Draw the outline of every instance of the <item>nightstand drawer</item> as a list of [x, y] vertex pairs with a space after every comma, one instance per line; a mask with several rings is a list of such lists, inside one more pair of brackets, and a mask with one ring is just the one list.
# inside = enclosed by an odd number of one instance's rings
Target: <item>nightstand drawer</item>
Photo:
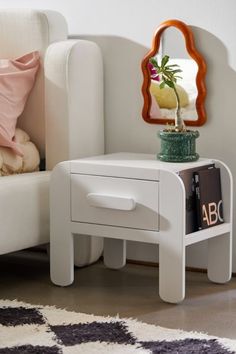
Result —
[[158, 182], [142, 180], [87, 175], [71, 174], [71, 215], [72, 221], [123, 227], [158, 231]]

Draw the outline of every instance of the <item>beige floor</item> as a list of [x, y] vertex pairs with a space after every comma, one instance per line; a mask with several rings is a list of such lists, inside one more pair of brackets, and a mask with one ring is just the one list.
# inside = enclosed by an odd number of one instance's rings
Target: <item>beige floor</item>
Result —
[[13, 255], [5, 255], [0, 257], [0, 291], [2, 299], [16, 299], [34, 304], [53, 305], [71, 310], [102, 315], [114, 315], [118, 313], [122, 317], [133, 317], [145, 322], [159, 325], [170, 328], [180, 328], [186, 330], [202, 331], [211, 334], [223, 337], [236, 338], [236, 278], [224, 285], [211, 284], [208, 280], [206, 274], [187, 272], [186, 289], [186, 299], [181, 304], [175, 305], [167, 304], [161, 301], [158, 295], [158, 268], [129, 264], [121, 270], [117, 271], [106, 269], [101, 262], [91, 266], [76, 270], [74, 283], [71, 287], [62, 288], [55, 286], [50, 282], [49, 273], [49, 263], [46, 254], [35, 252], [21, 252]]

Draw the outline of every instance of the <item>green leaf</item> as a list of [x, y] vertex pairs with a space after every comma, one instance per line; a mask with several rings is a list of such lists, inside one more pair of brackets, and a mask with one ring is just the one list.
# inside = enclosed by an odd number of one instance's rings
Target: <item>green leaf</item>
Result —
[[165, 66], [169, 60], [169, 56], [167, 55], [165, 55], [162, 59], [161, 63], [161, 67], [165, 67]]
[[179, 66], [178, 64], [174, 64], [166, 66], [166, 68], [176, 67], [180, 67]]
[[175, 64], [171, 65], [167, 65], [166, 68], [166, 69], [173, 70], [173, 68], [179, 68], [179, 65]]
[[155, 67], [158, 67], [158, 63], [156, 59], [154, 58], [150, 58], [150, 60], [149, 60], [151, 64]]
[[171, 74], [172, 72], [172, 70], [170, 69], [165, 68], [164, 71], [167, 73]]
[[171, 88], [174, 88], [174, 83], [172, 81], [168, 80], [166, 80], [166, 84]]
[[182, 72], [182, 70], [180, 69], [175, 69], [177, 70], [172, 70], [172, 72], [173, 74]]
[[165, 82], [164, 81], [160, 84], [159, 88], [160, 86], [160, 89], [163, 89], [165, 86]]
[[167, 83], [168, 80], [169, 79], [164, 76], [162, 76], [162, 79], [164, 83]]

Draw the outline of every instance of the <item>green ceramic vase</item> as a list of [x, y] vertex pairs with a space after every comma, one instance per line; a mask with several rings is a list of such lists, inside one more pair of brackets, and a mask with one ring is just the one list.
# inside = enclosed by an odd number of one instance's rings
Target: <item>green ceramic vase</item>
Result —
[[162, 161], [171, 162], [189, 162], [198, 160], [199, 156], [196, 152], [196, 140], [199, 136], [199, 132], [197, 131], [174, 132], [162, 130], [157, 133], [161, 140], [161, 152], [156, 157]]

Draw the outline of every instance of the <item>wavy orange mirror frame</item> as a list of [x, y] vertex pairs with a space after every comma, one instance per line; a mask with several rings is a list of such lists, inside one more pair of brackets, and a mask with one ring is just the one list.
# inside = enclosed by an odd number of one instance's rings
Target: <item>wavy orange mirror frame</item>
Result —
[[174, 120], [169, 118], [159, 118], [151, 117], [150, 112], [151, 108], [152, 100], [150, 92], [151, 78], [150, 73], [148, 67], [149, 60], [157, 54], [159, 50], [160, 46], [161, 37], [163, 33], [166, 29], [170, 27], [174, 27], [180, 30], [184, 36], [185, 40], [186, 49], [191, 58], [195, 61], [198, 67], [196, 78], [197, 95], [196, 102], [197, 120], [185, 120], [185, 124], [189, 126], [201, 126], [205, 123], [207, 118], [204, 105], [206, 94], [205, 80], [206, 70], [206, 64], [204, 59], [196, 49], [194, 42], [193, 34], [190, 28], [184, 23], [178, 20], [169, 20], [162, 23], [158, 28], [154, 36], [151, 50], [147, 54], [143, 60], [142, 63], [143, 80], [142, 91], [144, 102], [142, 114], [143, 118], [147, 123], [154, 124], [164, 124], [168, 123], [170, 124], [174, 122]]

